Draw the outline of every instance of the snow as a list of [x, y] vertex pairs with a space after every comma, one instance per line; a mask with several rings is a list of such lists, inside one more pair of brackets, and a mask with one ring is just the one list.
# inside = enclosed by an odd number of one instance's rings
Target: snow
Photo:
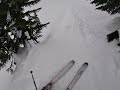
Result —
[[11, 75], [7, 72], [6, 72], [5, 68], [4, 70], [1, 70], [0, 73], [0, 89], [3, 90], [7, 90], [8, 85], [9, 87]]
[[120, 82], [120, 63], [119, 59], [120, 59], [118, 51], [120, 49], [116, 47], [115, 42], [115, 41], [111, 43], [107, 43], [106, 36], [106, 35], [112, 31], [113, 31], [119, 27], [119, 25], [115, 23], [119, 21], [115, 19], [119, 17], [117, 15], [113, 16], [111, 16], [105, 12], [100, 11], [96, 10], [95, 9], [94, 5], [91, 5], [89, 1], [85, 0], [43, 0], [35, 7], [42, 6], [43, 6], [42, 10], [40, 11], [39, 16], [41, 19], [42, 17], [41, 22], [46, 22], [51, 21], [50, 25], [48, 25], [47, 29], [46, 27], [43, 33], [43, 38], [39, 39], [41, 44], [37, 44], [32, 47], [29, 52], [27, 56], [22, 55], [20, 55], [25, 57], [17, 57], [18, 60], [22, 59], [22, 62], [19, 62], [19, 64], [14, 75], [11, 76], [9, 81], [9, 87], [6, 89], [1, 89], [4, 90], [17, 90], [35, 90], [35, 89], [30, 72], [32, 69], [38, 88], [40, 89], [48, 83], [59, 71], [65, 64], [71, 60], [75, 60], [75, 64], [67, 74], [63, 77], [54, 85], [52, 90], [65, 90], [68, 85], [75, 75], [80, 66], [85, 62], [86, 62], [90, 63], [87, 69], [81, 78], [74, 87], [73, 90], [119, 90], [120, 86], [119, 84]]

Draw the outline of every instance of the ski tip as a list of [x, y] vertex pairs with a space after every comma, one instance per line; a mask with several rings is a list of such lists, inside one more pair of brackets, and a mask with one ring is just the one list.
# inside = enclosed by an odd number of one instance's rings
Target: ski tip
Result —
[[88, 66], [88, 63], [86, 62], [83, 64]]
[[75, 63], [75, 61], [73, 60], [70, 61], [73, 63]]

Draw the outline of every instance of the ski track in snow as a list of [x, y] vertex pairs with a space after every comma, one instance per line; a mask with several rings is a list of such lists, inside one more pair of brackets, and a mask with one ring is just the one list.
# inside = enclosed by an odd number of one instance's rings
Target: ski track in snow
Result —
[[[46, 0], [42, 1], [43, 6], [45, 5], [43, 12], [42, 10], [43, 16], [42, 15], [40, 16], [48, 19], [43, 19], [44, 22], [48, 21], [52, 22], [51, 23], [49, 27], [48, 25], [47, 32], [49, 28], [49, 32], [46, 35], [41, 43], [34, 46], [30, 51], [26, 59], [21, 64], [18, 68], [16, 72], [12, 77], [12, 82], [9, 87], [9, 90], [35, 90], [30, 73], [31, 70], [35, 71], [33, 72], [37, 85], [40, 89], [50, 81], [61, 69], [65, 64], [71, 60], [75, 60], [76, 62], [75, 64], [67, 74], [63, 77], [54, 85], [52, 90], [65, 90], [68, 85], [73, 78], [79, 68], [84, 62], [88, 62], [89, 64], [88, 68], [87, 69], [81, 78], [77, 83], [73, 89], [74, 90], [117, 90], [120, 88], [119, 84], [120, 82], [120, 78], [119, 65], [116, 66], [116, 61], [118, 61], [119, 62], [115, 50], [112, 49], [116, 48], [109, 45], [105, 40], [105, 34], [107, 33], [105, 25], [112, 19], [110, 16], [103, 12], [99, 11], [95, 11], [93, 6], [89, 4], [89, 2], [85, 0]], [[101, 18], [105, 18], [106, 21], [105, 21]]]

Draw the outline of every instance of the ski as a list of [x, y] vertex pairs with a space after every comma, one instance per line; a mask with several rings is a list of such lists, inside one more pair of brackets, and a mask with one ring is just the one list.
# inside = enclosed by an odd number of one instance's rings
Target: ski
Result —
[[75, 85], [80, 78], [87, 68], [88, 67], [88, 63], [86, 61], [80, 68], [75, 76], [71, 82], [66, 89], [67, 90], [71, 90]]
[[54, 83], [59, 80], [62, 76], [66, 74], [69, 69], [74, 65], [75, 61], [73, 60], [72, 60], [66, 64], [55, 77], [44, 87], [40, 90], [50, 90]]

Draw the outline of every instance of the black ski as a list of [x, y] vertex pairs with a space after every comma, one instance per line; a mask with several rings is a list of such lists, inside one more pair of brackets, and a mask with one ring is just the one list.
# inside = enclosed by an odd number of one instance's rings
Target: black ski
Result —
[[42, 90], [50, 90], [54, 83], [59, 80], [62, 76], [66, 74], [69, 69], [74, 65], [75, 61], [73, 60], [72, 60], [66, 64], [56, 76], [44, 87], [43, 86]]
[[71, 82], [68, 86], [66, 90], [71, 90], [75, 85], [80, 78], [87, 68], [88, 67], [88, 63], [87, 62], [83, 64], [80, 68], [75, 76]]

